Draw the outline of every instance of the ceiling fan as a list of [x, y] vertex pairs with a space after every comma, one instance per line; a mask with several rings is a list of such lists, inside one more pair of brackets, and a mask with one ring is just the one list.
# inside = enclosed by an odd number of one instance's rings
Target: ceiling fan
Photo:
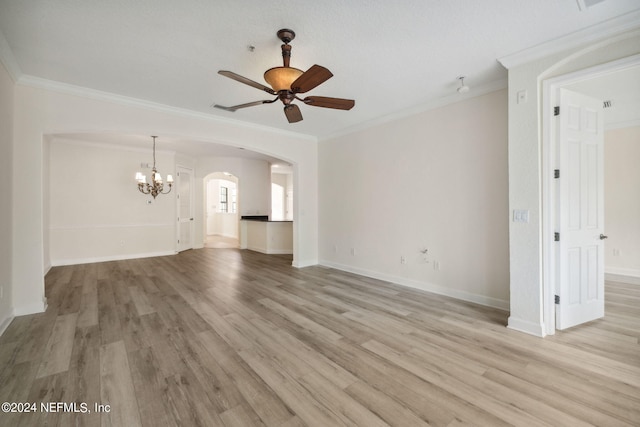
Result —
[[350, 110], [355, 104], [355, 100], [328, 97], [312, 96], [301, 98], [296, 95], [308, 92], [333, 76], [329, 70], [319, 65], [314, 65], [305, 72], [289, 66], [292, 48], [289, 44], [295, 37], [295, 32], [289, 29], [282, 29], [277, 32], [278, 38], [283, 42], [282, 46], [283, 66], [271, 68], [264, 73], [264, 78], [271, 88], [230, 71], [222, 70], [218, 71], [219, 74], [245, 84], [264, 91], [272, 95], [276, 95], [275, 99], [258, 101], [227, 107], [215, 104], [214, 107], [228, 111], [234, 112], [239, 109], [254, 106], [273, 103], [279, 99], [284, 103], [284, 112], [289, 123], [299, 122], [303, 119], [300, 109], [293, 101], [297, 100], [311, 106], [346, 110]]

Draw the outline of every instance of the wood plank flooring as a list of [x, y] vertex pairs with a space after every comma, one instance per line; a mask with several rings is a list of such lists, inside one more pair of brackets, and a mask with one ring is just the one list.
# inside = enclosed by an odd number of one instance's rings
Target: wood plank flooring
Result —
[[[325, 426], [507, 426], [640, 426], [640, 286], [606, 283], [606, 318], [542, 339], [506, 329], [508, 313], [322, 267], [292, 268], [289, 256], [269, 256], [249, 251], [204, 248], [173, 256], [52, 268], [46, 279], [47, 313], [16, 318], [0, 339], [0, 402], [37, 402], [36, 413], [0, 413], [0, 426]], [[39, 402], [86, 403], [88, 411], [43, 413]]]

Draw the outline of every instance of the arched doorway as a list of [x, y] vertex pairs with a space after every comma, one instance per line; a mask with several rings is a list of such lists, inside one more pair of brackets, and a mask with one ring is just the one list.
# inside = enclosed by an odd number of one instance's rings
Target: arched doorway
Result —
[[204, 246], [210, 248], [239, 248], [238, 182], [238, 178], [227, 172], [215, 172], [206, 176], [203, 181], [205, 205]]

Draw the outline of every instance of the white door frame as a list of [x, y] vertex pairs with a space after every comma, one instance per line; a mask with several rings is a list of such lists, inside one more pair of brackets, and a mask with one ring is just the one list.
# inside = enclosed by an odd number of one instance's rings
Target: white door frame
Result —
[[640, 55], [634, 55], [629, 57], [548, 79], [542, 82], [542, 253], [543, 311], [544, 333], [551, 335], [555, 334], [556, 329], [554, 296], [556, 285], [555, 281], [556, 273], [556, 247], [554, 240], [554, 231], [556, 231], [556, 211], [557, 207], [553, 173], [557, 166], [556, 152], [557, 148], [555, 129], [552, 123], [554, 106], [558, 105], [557, 95], [561, 87], [620, 71], [640, 65]]
[[[194, 169], [183, 165], [176, 165], [176, 172], [179, 180], [176, 183], [176, 191], [179, 196], [179, 189], [182, 177], [180, 175], [181, 172], [189, 172], [190, 188], [190, 212], [192, 216], [189, 221], [191, 245], [189, 249], [193, 249], [194, 245], [194, 221], [195, 209], [194, 196], [195, 192], [194, 185], [195, 181], [194, 174]], [[181, 214], [180, 207], [181, 200], [176, 196], [176, 211], [178, 215], [176, 215], [177, 219], [176, 232], [176, 253], [180, 252], [181, 246], [179, 242], [181, 235], [181, 227], [179, 214]]]

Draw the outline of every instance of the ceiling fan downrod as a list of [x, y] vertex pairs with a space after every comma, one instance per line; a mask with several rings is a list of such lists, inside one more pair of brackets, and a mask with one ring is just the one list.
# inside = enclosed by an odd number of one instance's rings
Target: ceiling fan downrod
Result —
[[287, 68], [290, 67], [291, 50], [292, 48], [289, 44], [295, 37], [295, 31], [288, 29], [282, 29], [277, 32], [278, 37], [284, 44], [281, 45], [283, 60], [283, 66]]

